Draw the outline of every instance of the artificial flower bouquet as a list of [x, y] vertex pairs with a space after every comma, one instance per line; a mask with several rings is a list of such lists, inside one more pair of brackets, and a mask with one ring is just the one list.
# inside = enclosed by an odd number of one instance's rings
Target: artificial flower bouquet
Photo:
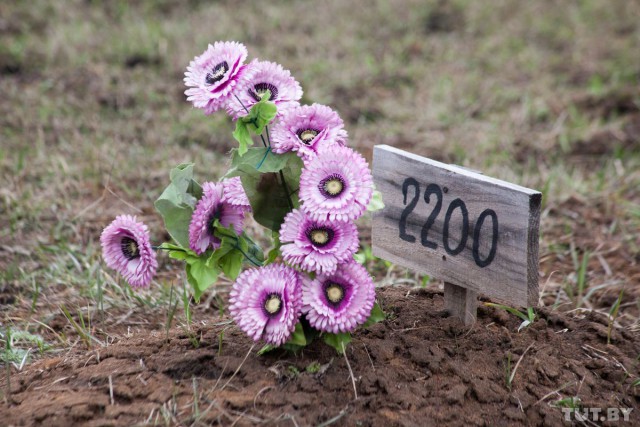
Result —
[[[231, 151], [231, 168], [219, 182], [198, 183], [194, 178], [194, 164], [181, 164], [171, 171], [169, 184], [155, 204], [173, 241], [152, 247], [147, 226], [128, 215], [118, 216], [101, 234], [101, 243], [106, 264], [119, 272], [133, 288], [149, 286], [157, 270], [156, 250], [167, 250], [170, 257], [185, 262], [187, 278], [197, 302], [222, 272], [235, 282], [230, 293], [229, 312], [238, 326], [255, 341], [265, 341], [263, 352], [278, 347], [297, 350], [319, 337], [342, 353], [356, 327], [382, 320], [383, 314], [377, 304], [373, 280], [363, 266], [353, 259], [360, 245], [355, 221], [367, 211], [382, 207], [379, 193], [374, 191], [370, 169], [362, 155], [347, 147], [348, 137], [341, 117], [329, 107], [321, 105], [300, 105], [302, 87], [281, 65], [256, 59], [246, 65], [247, 49], [238, 42], [217, 42], [190, 63], [185, 74], [187, 100], [208, 115], [224, 109], [237, 124], [233, 135], [239, 146]], [[271, 231], [273, 246], [267, 255], [242, 229], [247, 215]], [[254, 147], [254, 136], [263, 146]]]

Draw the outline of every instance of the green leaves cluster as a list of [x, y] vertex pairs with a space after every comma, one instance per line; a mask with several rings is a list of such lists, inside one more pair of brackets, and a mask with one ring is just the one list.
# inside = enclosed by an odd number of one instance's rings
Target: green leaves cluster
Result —
[[188, 230], [196, 203], [202, 196], [202, 188], [193, 178], [193, 164], [182, 164], [170, 171], [170, 178], [171, 182], [155, 203], [155, 207], [162, 217], [169, 233], [176, 244], [164, 243], [160, 248], [168, 251], [171, 258], [185, 261], [187, 278], [193, 289], [194, 299], [198, 301], [203, 293], [214, 284], [221, 272], [234, 281], [240, 272], [244, 261], [257, 265], [261, 265], [265, 259], [262, 249], [244, 233], [240, 236], [236, 235], [235, 231], [231, 226], [226, 228], [221, 225], [218, 220], [214, 223], [215, 235], [221, 242], [220, 247], [215, 251], [209, 250], [199, 256], [189, 248], [189, 237]]
[[239, 156], [243, 156], [247, 151], [249, 147], [253, 145], [252, 134], [259, 135], [263, 133], [265, 128], [275, 117], [278, 109], [274, 103], [269, 101], [271, 94], [268, 90], [262, 96], [260, 101], [253, 105], [247, 116], [238, 118], [233, 136], [239, 143], [239, 148], [238, 150]]
[[197, 202], [202, 196], [202, 188], [193, 178], [194, 163], [187, 163], [179, 165], [170, 171], [170, 180], [171, 182], [154, 204], [157, 211], [159, 212], [163, 219], [167, 230], [174, 241], [184, 248], [189, 248], [189, 226], [194, 209]]
[[[290, 339], [283, 345], [279, 348], [296, 352], [310, 344], [316, 338], [320, 336], [320, 332], [312, 328], [304, 318], [296, 325], [295, 330]], [[348, 344], [352, 341], [352, 337], [351, 333], [322, 333], [321, 337], [326, 344], [334, 348], [338, 354], [342, 355]], [[367, 328], [375, 324], [384, 320], [386, 316], [378, 302], [376, 302], [372, 310], [369, 319], [361, 326]], [[279, 347], [267, 344], [257, 354], [262, 355]]]

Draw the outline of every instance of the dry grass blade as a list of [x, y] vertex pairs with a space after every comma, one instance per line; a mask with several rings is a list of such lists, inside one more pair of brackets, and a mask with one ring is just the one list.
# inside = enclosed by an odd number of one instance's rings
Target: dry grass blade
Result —
[[354, 400], [358, 399], [357, 389], [354, 375], [351, 366], [347, 357], [345, 348], [344, 343], [345, 342], [341, 342], [342, 349], [342, 353], [345, 359], [350, 375], [350, 377], [352, 382], [354, 393]]
[[509, 383], [512, 384], [516, 373], [519, 366], [524, 357], [528, 351], [532, 348], [534, 344], [532, 342], [525, 350], [516, 363], [516, 364], [513, 370], [509, 379]]
[[220, 391], [224, 390], [228, 384], [232, 381], [240, 370], [251, 353], [255, 346], [255, 344], [250, 347], [250, 348], [243, 360], [236, 370], [235, 370], [233, 374], [221, 388]]

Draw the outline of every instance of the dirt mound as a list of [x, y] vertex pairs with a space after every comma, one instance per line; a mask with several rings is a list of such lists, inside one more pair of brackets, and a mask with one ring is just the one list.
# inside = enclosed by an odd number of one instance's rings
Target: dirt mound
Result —
[[[640, 343], [637, 337], [624, 330], [613, 330], [611, 345], [607, 345], [607, 319], [592, 313], [560, 314], [541, 308], [539, 321], [517, 334], [518, 319], [498, 309], [480, 307], [477, 324], [470, 330], [444, 312], [442, 294], [429, 291], [395, 287], [379, 289], [379, 296], [389, 319], [357, 334], [346, 353], [355, 378], [357, 400], [346, 360], [318, 341], [298, 355], [278, 351], [262, 356], [256, 355], [257, 346], [249, 353], [252, 343], [231, 323], [214, 321], [195, 327], [193, 337], [175, 329], [167, 340], [163, 332], [122, 337], [105, 348], [86, 353], [77, 353], [34, 363], [21, 373], [12, 373], [10, 403], [0, 406], [3, 425], [128, 425], [150, 423], [190, 425], [225, 424], [246, 425], [284, 421], [286, 425], [429, 425], [563, 425], [564, 416], [559, 406], [576, 396], [583, 408], [632, 408], [630, 425], [640, 420], [640, 387], [634, 387]], [[515, 370], [510, 388], [506, 378]]]

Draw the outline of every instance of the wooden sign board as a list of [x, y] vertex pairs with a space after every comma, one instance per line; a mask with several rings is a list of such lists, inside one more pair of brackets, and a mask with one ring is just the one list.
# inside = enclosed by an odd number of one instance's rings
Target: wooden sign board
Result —
[[538, 302], [538, 248], [541, 193], [533, 190], [479, 174], [457, 166], [445, 164], [385, 145], [374, 146], [373, 171], [375, 185], [382, 194], [385, 208], [374, 213], [372, 237], [374, 255], [445, 281], [445, 302], [448, 309], [468, 324], [475, 320], [478, 293], [513, 306], [536, 306]]

